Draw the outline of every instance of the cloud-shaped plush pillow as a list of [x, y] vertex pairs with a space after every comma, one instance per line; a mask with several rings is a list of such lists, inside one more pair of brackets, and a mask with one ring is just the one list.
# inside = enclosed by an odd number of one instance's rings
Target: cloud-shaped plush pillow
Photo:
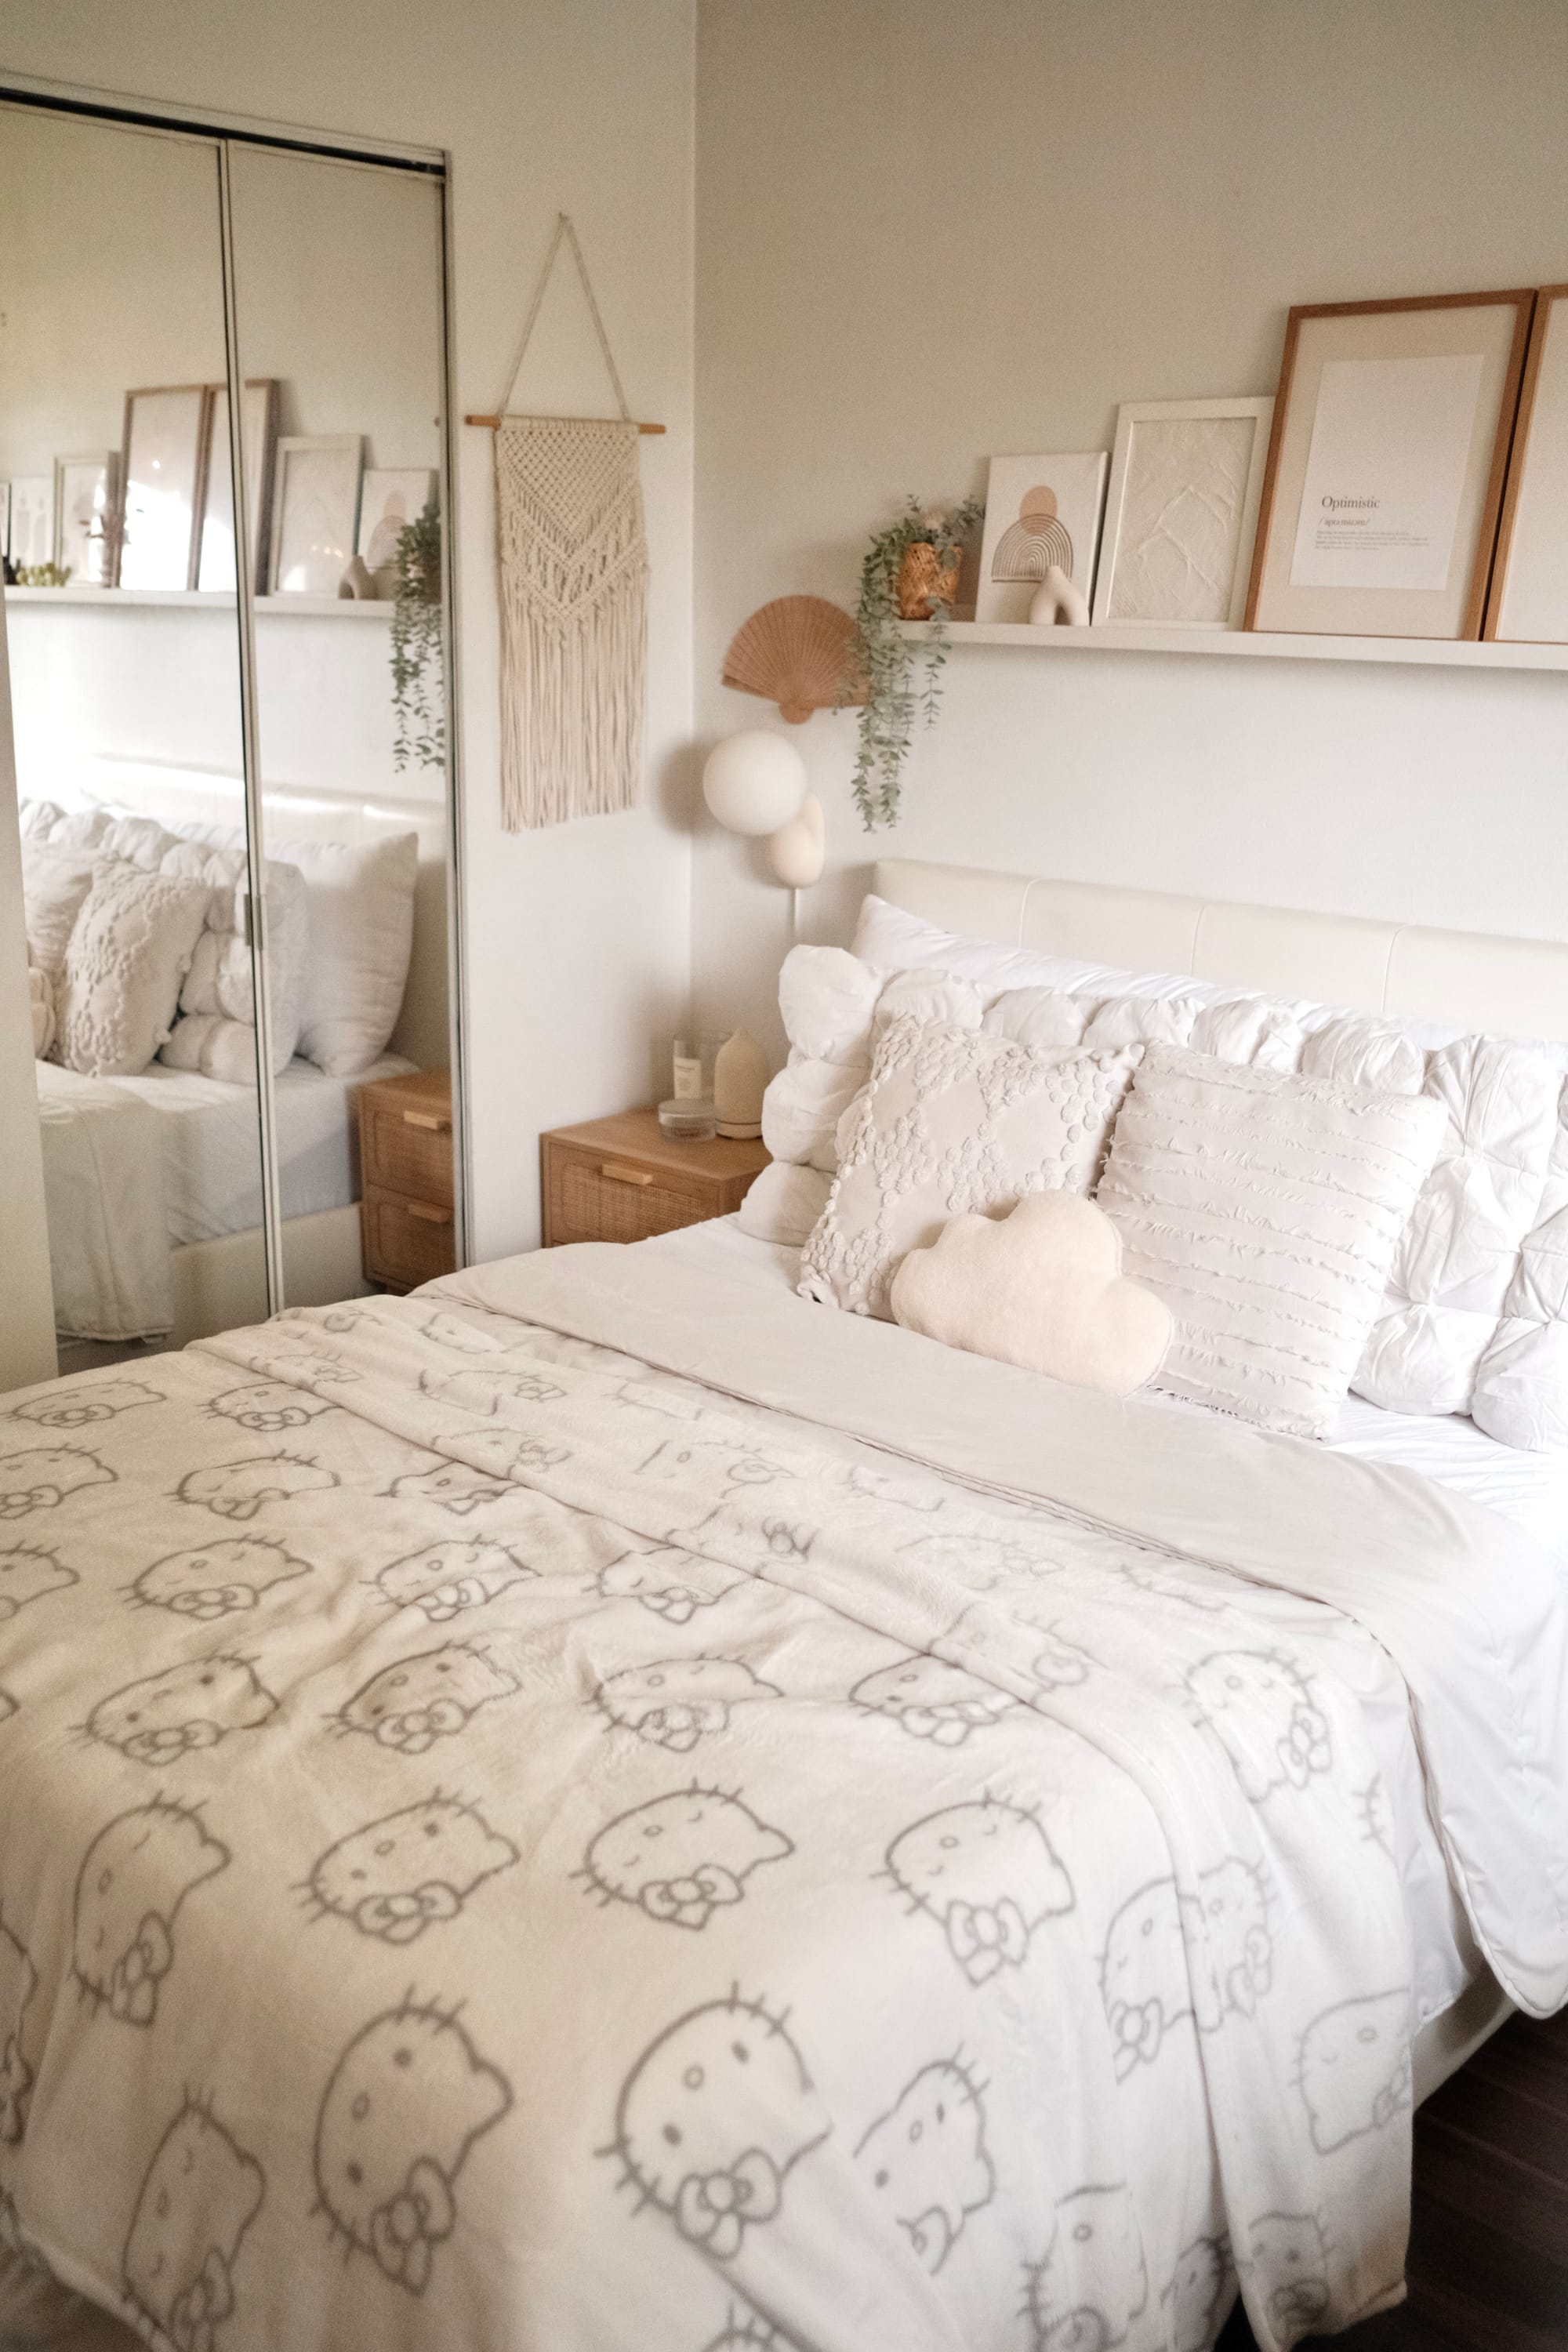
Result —
[[949, 1221], [932, 1245], [908, 1253], [893, 1278], [890, 1297], [895, 1320], [941, 1342], [1117, 1396], [1129, 1396], [1153, 1376], [1164, 1356], [1174, 1329], [1171, 1311], [1153, 1293], [1121, 1274], [1121, 1237], [1107, 1214], [1085, 1197], [1063, 1191], [1050, 1191], [1023, 1198], [1004, 1220], [966, 1213]]

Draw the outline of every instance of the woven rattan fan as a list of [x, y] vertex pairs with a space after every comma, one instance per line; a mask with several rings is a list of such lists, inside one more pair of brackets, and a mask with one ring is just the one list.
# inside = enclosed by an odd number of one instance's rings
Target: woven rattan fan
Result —
[[864, 702], [864, 684], [851, 674], [856, 630], [851, 615], [831, 601], [810, 595], [792, 595], [774, 600], [752, 614], [733, 637], [725, 656], [721, 676], [724, 685], [775, 702], [786, 722], [802, 723], [816, 710]]

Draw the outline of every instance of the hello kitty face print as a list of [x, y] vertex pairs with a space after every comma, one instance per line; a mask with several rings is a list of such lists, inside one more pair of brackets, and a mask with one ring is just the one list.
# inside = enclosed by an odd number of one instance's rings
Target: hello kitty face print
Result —
[[1251, 2224], [1250, 2240], [1254, 2267], [1277, 2282], [1267, 2297], [1267, 2312], [1273, 2326], [1288, 2343], [1311, 2332], [1329, 2310], [1328, 2252], [1321, 2224], [1313, 2213], [1268, 2212]]
[[870, 1713], [882, 1715], [911, 1736], [947, 1748], [965, 1745], [973, 1733], [998, 1721], [1016, 1701], [965, 1669], [931, 1655], [921, 1654], [863, 1676], [849, 1694], [852, 1702]]
[[38, 1545], [21, 1543], [0, 1544], [0, 1623], [15, 1616], [22, 1607], [53, 1591], [64, 1590], [79, 1582], [77, 1571], [64, 1564], [58, 1552]]
[[1278, 1653], [1235, 1650], [1215, 1653], [1187, 1672], [1186, 1685], [1198, 1714], [1226, 1748], [1244, 1793], [1254, 1803], [1262, 1803], [1279, 1788], [1304, 1789], [1312, 1776], [1329, 1771], [1332, 1759], [1329, 1722], [1312, 1699], [1310, 1683], [1295, 1662]]
[[1034, 1815], [1014, 1805], [989, 1797], [943, 1809], [917, 1822], [896, 1837], [886, 1852], [886, 1874], [900, 1892], [941, 1926], [951, 1952], [972, 1985], [983, 1985], [1001, 1969], [1023, 1965], [1037, 1930], [1050, 1917], [1069, 1912], [1075, 1905], [1071, 1883], [1045, 1831]]
[[368, 1734], [380, 1745], [407, 1755], [425, 1754], [437, 1741], [459, 1734], [480, 1707], [517, 1693], [518, 1679], [476, 1645], [450, 1644], [387, 1665], [348, 1699], [336, 1719], [345, 1730]]
[[112, 1747], [140, 1764], [167, 1769], [191, 1753], [216, 1747], [230, 1732], [257, 1729], [277, 1711], [278, 1702], [245, 1659], [222, 1653], [176, 1665], [125, 1686], [97, 1704], [85, 1727], [88, 1737]]
[[516, 1373], [467, 1370], [453, 1373], [421, 1375], [421, 1391], [437, 1400], [469, 1412], [494, 1412], [504, 1402], [541, 1405], [563, 1401], [567, 1392], [560, 1384], [539, 1373]]
[[332, 1408], [330, 1402], [285, 1382], [266, 1381], [240, 1386], [214, 1397], [205, 1409], [214, 1417], [227, 1421], [250, 1433], [270, 1434], [301, 1427]]
[[387, 1492], [389, 1498], [400, 1501], [427, 1502], [440, 1507], [455, 1517], [465, 1517], [504, 1500], [510, 1491], [508, 1486], [458, 1463], [445, 1463], [426, 1472], [404, 1474], [394, 1479]]
[[81, 1448], [63, 1447], [30, 1448], [0, 1456], [0, 1521], [22, 1519], [37, 1511], [54, 1508], [84, 1488], [115, 1482], [115, 1475], [97, 1455]]
[[143, 1570], [129, 1589], [133, 1601], [203, 1622], [256, 1609], [259, 1601], [275, 1587], [309, 1573], [309, 1563], [276, 1543], [257, 1537], [227, 1538], [168, 1555]]
[[741, 1583], [740, 1578], [727, 1577], [711, 1563], [676, 1546], [657, 1546], [627, 1552], [598, 1571], [594, 1589], [605, 1600], [631, 1599], [667, 1622], [679, 1625], [689, 1622], [699, 1610], [711, 1607]]
[[1302, 2036], [1297, 2081], [1308, 2113], [1312, 2142], [1321, 2154], [1331, 2153], [1353, 2138], [1384, 2128], [1412, 2104], [1411, 1997], [1408, 1987], [1334, 2005], [1313, 2021]]
[[1173, 2352], [1209, 2352], [1223, 2315], [1232, 2275], [1227, 2245], [1223, 2239], [1205, 2236], [1197, 2238], [1183, 2249], [1170, 2283], [1162, 2298]]
[[617, 1670], [604, 1678], [595, 1694], [597, 1704], [612, 1726], [631, 1729], [643, 1740], [679, 1754], [690, 1750], [701, 1738], [726, 1729], [732, 1707], [745, 1702], [783, 1696], [776, 1685], [757, 1675], [742, 1660], [700, 1657], [686, 1659], [662, 1659]]
[[79, 1985], [114, 2019], [132, 2025], [149, 2027], [156, 2017], [160, 1987], [174, 1963], [174, 1928], [181, 1907], [193, 1891], [228, 1866], [230, 1851], [208, 1832], [196, 1811], [162, 1800], [122, 1814], [108, 1824], [89, 1847], [79, 1873], [73, 1907], [72, 1968]]
[[241, 1523], [254, 1518], [268, 1507], [281, 1504], [308, 1493], [331, 1491], [339, 1485], [337, 1475], [309, 1458], [280, 1452], [187, 1472], [176, 1489], [177, 1500], [207, 1508], [216, 1516]]
[[458, 2226], [457, 2183], [475, 2143], [501, 2121], [513, 2103], [507, 2077], [482, 2057], [458, 2018], [411, 1999], [372, 2020], [353, 2039], [337, 2063], [321, 2100], [314, 2142], [314, 2174], [320, 2203], [350, 2247], [371, 2256], [384, 2277], [417, 2297], [426, 2292], [437, 2252]]
[[922, 2068], [903, 2089], [893, 2107], [869, 2127], [855, 2151], [878, 2196], [890, 2212], [925, 2270], [939, 2273], [970, 2217], [989, 2204], [995, 2191], [995, 2173], [985, 2144], [985, 2118], [981, 2084], [957, 2058], [936, 2061]]
[[446, 1623], [462, 1612], [483, 1605], [514, 1586], [533, 1577], [536, 1571], [507, 1547], [492, 1542], [451, 1538], [399, 1559], [378, 1571], [373, 1581], [384, 1599], [398, 1609], [419, 1609], [431, 1624]]
[[1085, 2185], [1057, 2200], [1049, 2243], [1043, 2260], [1028, 2267], [1026, 2304], [1035, 2352], [1110, 2352], [1125, 2343], [1149, 2305], [1149, 2280], [1135, 2208], [1126, 2182]]
[[141, 1406], [166, 1402], [164, 1394], [135, 1380], [113, 1378], [55, 1389], [13, 1408], [9, 1417], [49, 1429], [69, 1430], [106, 1421]]
[[1117, 2077], [1123, 2080], [1135, 2065], [1155, 2061], [1173, 2026], [1190, 2017], [1204, 2032], [1217, 2032], [1229, 2014], [1251, 2017], [1273, 1984], [1274, 1948], [1268, 1924], [1268, 1893], [1261, 1871], [1237, 1857], [1229, 1857], [1200, 1874], [1196, 1896], [1182, 1898], [1172, 1877], [1152, 1881], [1128, 1899], [1112, 1917], [1101, 1965], [1101, 1992], [1114, 2042]]
[[766, 1864], [784, 1860], [795, 1851], [790, 1839], [761, 1820], [739, 1797], [694, 1787], [649, 1801], [613, 1819], [590, 1842], [580, 1875], [603, 1900], [634, 1905], [650, 1920], [696, 1931], [705, 1928], [715, 1913], [742, 1901], [751, 1872]]
[[16, 2146], [23, 2137], [34, 2080], [34, 2068], [25, 2053], [28, 2012], [39, 1980], [31, 1956], [16, 1932], [0, 1916], [0, 2146]]
[[780, 2019], [737, 1992], [681, 2016], [648, 2047], [627, 2077], [617, 2102], [614, 2143], [605, 2153], [621, 2158], [624, 2183], [673, 2221], [681, 2236], [722, 2263], [739, 2254], [747, 2232], [777, 2219], [792, 2167], [829, 2136], [831, 2126], [798, 2049]]
[[351, 1922], [362, 1934], [397, 1947], [413, 1943], [433, 1927], [458, 1917], [477, 1887], [520, 1861], [517, 1846], [491, 1829], [477, 1806], [438, 1794], [370, 1823], [337, 1842], [318, 1859], [308, 1883], [308, 1892], [321, 1916], [332, 1915]]
[[209, 2108], [188, 2102], [168, 2128], [144, 2177], [122, 2258], [123, 2285], [138, 2316], [147, 2328], [159, 2330], [181, 2352], [219, 2352], [226, 2323], [236, 2309], [235, 2269], [243, 2240], [265, 2200], [265, 2174], [257, 2160], [242, 2149]]

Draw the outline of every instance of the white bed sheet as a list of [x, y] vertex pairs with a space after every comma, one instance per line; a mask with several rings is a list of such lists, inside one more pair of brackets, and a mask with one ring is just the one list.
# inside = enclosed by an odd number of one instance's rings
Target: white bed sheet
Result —
[[[139, 1076], [106, 1082], [83, 1080], [71, 1071], [41, 1062], [36, 1066], [40, 1097], [67, 1117], [78, 1097], [88, 1117], [106, 1083], [135, 1097], [158, 1115], [168, 1243], [172, 1248], [252, 1230], [262, 1223], [258, 1115], [254, 1090], [155, 1064]], [[274, 1080], [282, 1214], [288, 1219], [347, 1205], [357, 1197], [352, 1133], [352, 1090], [371, 1080], [405, 1073], [415, 1066], [401, 1056], [386, 1055], [353, 1079], [331, 1076], [297, 1058]]]
[[[1487, 1437], [1468, 1417], [1399, 1416], [1352, 1396], [1346, 1401], [1331, 1444], [1335, 1450], [1415, 1471], [1471, 1501], [1497, 1511], [1533, 1536], [1568, 1580], [1568, 1457], [1520, 1452]], [[682, 1229], [638, 1245], [771, 1287], [795, 1288], [800, 1253], [791, 1247], [763, 1242], [745, 1234], [732, 1216]], [[1150, 1400], [1184, 1412], [1206, 1410], [1161, 1398]]]

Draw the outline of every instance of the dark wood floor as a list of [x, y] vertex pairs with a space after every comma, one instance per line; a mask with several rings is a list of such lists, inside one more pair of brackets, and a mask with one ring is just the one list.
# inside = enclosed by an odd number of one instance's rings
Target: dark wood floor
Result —
[[[1568, 2352], [1568, 2011], [1542, 2025], [1516, 2017], [1418, 2111], [1415, 2118], [1413, 2222], [1406, 2304], [1332, 2340], [1351, 2352]], [[1239, 2312], [1221, 2337], [1218, 2352], [1251, 2352], [1253, 2337]]]

